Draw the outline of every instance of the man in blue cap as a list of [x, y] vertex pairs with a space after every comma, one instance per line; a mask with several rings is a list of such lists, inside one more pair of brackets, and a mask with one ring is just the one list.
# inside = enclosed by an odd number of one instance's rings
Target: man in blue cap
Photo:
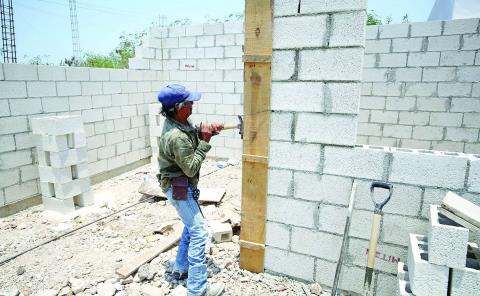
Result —
[[205, 254], [205, 249], [208, 237], [207, 226], [197, 202], [199, 191], [197, 187], [199, 179], [199, 171], [202, 163], [211, 147], [209, 143], [212, 136], [217, 134], [223, 129], [224, 125], [220, 123], [206, 124], [200, 124], [199, 128], [195, 127], [188, 118], [192, 113], [192, 106], [194, 102], [200, 100], [202, 94], [195, 92], [189, 92], [183, 85], [171, 84], [161, 90], [158, 96], [158, 101], [163, 104], [161, 114], [166, 117], [164, 127], [160, 138], [158, 159], [159, 167], [158, 179], [161, 187], [170, 202], [176, 209], [185, 226], [181, 237], [173, 270], [173, 277], [178, 280], [187, 278], [187, 295], [215, 296], [222, 295], [225, 285], [217, 283], [211, 285], [207, 284], [207, 268]]

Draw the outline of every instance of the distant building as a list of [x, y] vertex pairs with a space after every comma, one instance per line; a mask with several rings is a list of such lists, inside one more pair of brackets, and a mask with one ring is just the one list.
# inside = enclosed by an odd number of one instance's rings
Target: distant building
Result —
[[436, 1], [431, 11], [428, 19], [429, 21], [438, 20], [444, 20], [459, 19], [480, 17], [480, 0], [436, 0]]

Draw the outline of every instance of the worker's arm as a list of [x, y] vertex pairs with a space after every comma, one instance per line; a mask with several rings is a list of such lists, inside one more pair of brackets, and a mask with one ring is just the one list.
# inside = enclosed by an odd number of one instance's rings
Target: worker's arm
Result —
[[184, 137], [181, 136], [176, 138], [173, 145], [173, 151], [175, 158], [177, 164], [185, 174], [189, 177], [193, 177], [197, 174], [200, 169], [202, 163], [206, 156], [206, 153], [211, 149], [211, 145], [205, 141], [201, 140], [196, 150], [194, 150], [191, 142], [186, 136]]

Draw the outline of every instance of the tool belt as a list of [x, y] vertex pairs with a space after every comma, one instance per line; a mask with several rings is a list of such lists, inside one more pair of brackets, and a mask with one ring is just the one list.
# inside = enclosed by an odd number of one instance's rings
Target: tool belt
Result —
[[[177, 177], [173, 177], [172, 180], [172, 196], [174, 200], [186, 200], [188, 196], [188, 191], [189, 185], [188, 178], [185, 176], [179, 176]], [[192, 188], [193, 194], [193, 198], [197, 201], [200, 195], [200, 190], [197, 188]]]

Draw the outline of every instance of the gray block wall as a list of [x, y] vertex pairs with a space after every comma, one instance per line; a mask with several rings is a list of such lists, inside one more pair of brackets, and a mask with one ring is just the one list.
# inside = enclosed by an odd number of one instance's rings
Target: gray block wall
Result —
[[151, 153], [148, 137], [148, 104], [156, 101], [156, 95], [161, 86], [161, 71], [148, 70], [105, 69], [26, 65], [16, 64], [0, 64], [0, 207], [39, 194], [38, 164], [33, 137], [31, 119], [36, 117], [48, 115], [76, 114], [82, 117], [87, 138], [88, 154], [88, 167], [91, 176], [124, 166], [149, 157]]
[[[203, 24], [197, 25], [166, 28], [151, 28], [144, 41], [143, 45], [136, 52], [136, 57], [130, 60], [129, 69], [146, 69], [162, 71], [163, 75], [163, 84], [178, 83], [185, 85], [190, 90], [202, 92], [202, 100], [194, 104], [192, 119], [195, 123], [206, 122], [224, 122], [230, 125], [238, 124], [237, 115], [243, 114], [243, 63], [242, 59], [244, 38], [242, 22], [228, 22], [226, 23]], [[212, 138], [211, 143], [213, 147], [209, 152], [209, 156], [225, 158], [235, 158], [240, 159], [242, 146], [242, 142], [237, 130], [227, 130]]]
[[[425, 233], [428, 229], [428, 212], [430, 204], [439, 204], [448, 190], [456, 191], [475, 203], [480, 205], [480, 193], [476, 187], [478, 156], [458, 153], [361, 145], [356, 146], [360, 93], [364, 53], [363, 42], [366, 1], [302, 1], [299, 14], [297, 1], [275, 1], [274, 12], [271, 117], [265, 268], [269, 272], [278, 273], [309, 281], [317, 281], [326, 286], [332, 286], [336, 266], [339, 256], [351, 187], [354, 180], [358, 183], [350, 233], [350, 241], [340, 284], [341, 289], [363, 294], [363, 281], [374, 206], [369, 196], [369, 185], [376, 180], [388, 181], [394, 185], [393, 197], [385, 207], [374, 277], [376, 295], [398, 295], [396, 280], [397, 263], [407, 259], [409, 233]], [[285, 23], [302, 23], [293, 32]], [[310, 37], [298, 39], [291, 37], [305, 35]], [[316, 26], [312, 27], [312, 19], [316, 20]]]
[[480, 127], [480, 48], [479, 19], [463, 19], [459, 20], [376, 26], [367, 26], [360, 117], [357, 140], [361, 144], [365, 144], [412, 148], [441, 150], [471, 153], [480, 153], [479, 133]]

